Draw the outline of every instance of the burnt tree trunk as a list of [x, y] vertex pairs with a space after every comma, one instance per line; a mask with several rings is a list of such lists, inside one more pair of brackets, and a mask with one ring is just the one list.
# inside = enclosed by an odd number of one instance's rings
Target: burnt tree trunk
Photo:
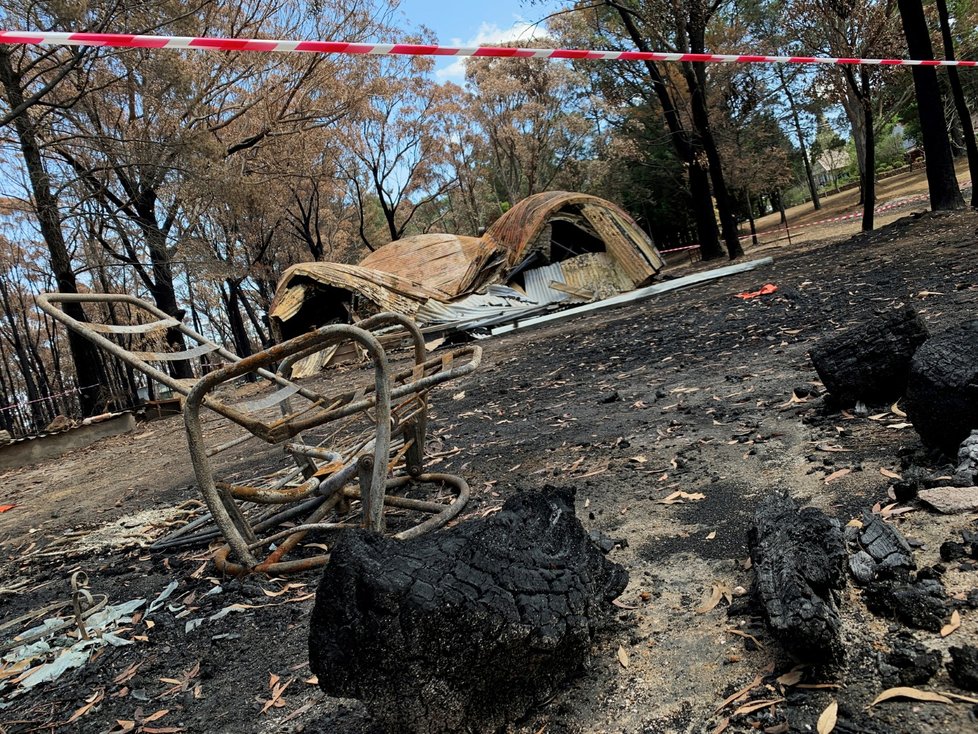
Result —
[[878, 403], [898, 399], [906, 390], [911, 361], [915, 353], [928, 337], [927, 327], [911, 306], [897, 312], [882, 316], [873, 314], [842, 332], [820, 340], [810, 351], [811, 360], [823, 384], [834, 397], [845, 404], [859, 400], [869, 403]]
[[796, 102], [785, 77], [782, 65], [776, 65], [776, 70], [782, 85], [792, 118], [793, 125], [797, 136], [804, 166], [806, 173], [806, 177], [814, 209], [821, 210], [821, 204], [817, 186], [815, 182], [809, 153], [806, 145]]
[[865, 130], [865, 173], [863, 183], [863, 204], [862, 231], [872, 231], [874, 227], [874, 213], [876, 201], [875, 144], [875, 137], [871, 91], [868, 70], [863, 65], [860, 69], [860, 100], [864, 107], [866, 123]]
[[761, 501], [748, 534], [748, 543], [756, 579], [756, 588], [769, 627], [786, 652], [799, 660], [830, 661], [841, 656], [842, 651], [839, 637], [840, 623], [838, 597], [845, 584], [844, 569], [846, 554], [844, 539], [838, 522], [815, 508], [807, 507], [799, 510], [788, 495], [774, 494]]
[[361, 698], [386, 731], [427, 733], [494, 732], [552, 694], [563, 682], [580, 671], [604, 616], [628, 582], [628, 572], [599, 553], [573, 512], [574, 491], [549, 488], [540, 493], [523, 493], [508, 500], [498, 514], [402, 542], [365, 531], [350, 531], [336, 544], [318, 590], [312, 616], [309, 644], [311, 668], [327, 695]]
[[[707, 169], [704, 152], [697, 136], [692, 136], [686, 131], [664, 79], [657, 65], [651, 61], [643, 61], [645, 68], [662, 109], [672, 142], [680, 159], [687, 165], [689, 185], [701, 255], [702, 260], [718, 259], [725, 254], [719, 241], [716, 221], [710, 189], [709, 173]], [[650, 49], [628, 10], [610, 2], [616, 10], [633, 42], [640, 51], [647, 53]]]
[[[52, 269], [59, 293], [78, 293], [76, 280], [61, 228], [61, 217], [57, 199], [42, 157], [38, 132], [29, 114], [26, 112], [15, 116], [13, 124], [24, 160], [40, 230], [48, 250]], [[100, 353], [94, 345], [70, 329], [68, 338], [80, 394], [81, 413], [88, 415], [96, 411], [100, 385], [104, 379]], [[0, 84], [12, 109], [25, 105], [21, 79], [13, 68], [9, 50], [0, 49]], [[70, 317], [82, 322], [87, 321], [81, 304], [64, 304], [64, 310]]]
[[[949, 66], [947, 70], [954, 103], [961, 127], [967, 154], [970, 175], [972, 182], [972, 195], [970, 204], [972, 208], [978, 208], [978, 149], [974, 128], [957, 67]], [[954, 45], [950, 27], [950, 23], [946, 0], [936, 0], [940, 23], [943, 43], [946, 59], [951, 60], [955, 59]]]
[[[701, 63], [684, 63], [684, 75], [689, 89], [694, 125], [709, 163], [709, 170], [724, 242], [731, 260], [744, 255], [739, 240], [739, 236], [733, 201], [726, 184], [719, 152], [712, 130], [706, 98], [707, 83], [705, 65]], [[705, 36], [706, 18], [699, 17], [699, 5], [694, 3], [691, 9], [690, 36], [690, 48], [692, 53], [705, 54]]]
[[[944, 114], [943, 102], [935, 68], [927, 66], [913, 66], [912, 71], [925, 154], [925, 167], [927, 176], [931, 207], [932, 211], [960, 209], [964, 207], [964, 202], [957, 182]], [[904, 34], [907, 41], [910, 59], [931, 60], [933, 56], [928, 27], [922, 5], [921, 0], [898, 0]]]
[[925, 445], [938, 448], [951, 458], [956, 457], [960, 445], [978, 425], [978, 321], [971, 321], [929, 339], [914, 355], [910, 368], [907, 390], [906, 412]]

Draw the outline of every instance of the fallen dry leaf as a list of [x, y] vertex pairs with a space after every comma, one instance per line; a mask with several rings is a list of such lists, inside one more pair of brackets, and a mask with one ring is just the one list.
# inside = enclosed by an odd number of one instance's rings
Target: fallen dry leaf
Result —
[[85, 699], [86, 703], [75, 711], [67, 721], [66, 724], [71, 724], [87, 714], [99, 703], [104, 699], [104, 690], [100, 689]]
[[874, 699], [870, 706], [874, 706], [884, 701], [899, 698], [908, 698], [919, 701], [932, 702], [951, 704], [952, 700], [940, 694], [908, 687], [894, 687], [884, 691]]
[[142, 663], [138, 662], [132, 664], [114, 678], [112, 679], [112, 683], [120, 685], [129, 682], [135, 675]]
[[748, 714], [769, 707], [776, 705], [785, 701], [784, 697], [775, 699], [766, 699], [757, 701], [753, 701], [742, 706], [736, 709], [733, 714], [735, 716]]
[[817, 446], [817, 450], [825, 452], [835, 453], [844, 452], [849, 452], [851, 451], [835, 444], [822, 443]]
[[724, 632], [750, 640], [760, 649], [765, 649], [765, 645], [761, 642], [752, 634], [733, 628], [727, 628]]
[[452, 397], [452, 399], [456, 401], [461, 400], [465, 398], [465, 391], [461, 391], [457, 393], [455, 393]]
[[269, 688], [271, 689], [271, 696], [269, 700], [265, 701], [260, 714], [266, 714], [270, 708], [283, 708], [286, 704], [282, 697], [285, 691], [295, 680], [290, 678], [286, 683], [282, 684], [278, 675], [270, 674]]
[[658, 501], [661, 504], [666, 504], [668, 505], [681, 503], [685, 500], [692, 501], [698, 501], [706, 498], [705, 494], [701, 493], [689, 493], [681, 491], [675, 491], [666, 497]]
[[803, 676], [803, 672], [801, 668], [796, 668], [776, 678], [777, 682], [784, 686], [793, 686], [799, 683]]
[[885, 468], [880, 468], [879, 472], [882, 476], [898, 480], [902, 479], [901, 475]]
[[835, 727], [837, 722], [838, 706], [837, 701], [832, 701], [821, 714], [818, 719], [816, 728], [817, 734], [831, 734]]
[[617, 656], [619, 662], [623, 668], [628, 668], [630, 660], [628, 652], [620, 645], [617, 652]]
[[947, 625], [943, 626], [940, 632], [941, 637], [946, 637], [961, 627], [961, 622], [959, 611], [955, 609], [952, 614], [950, 622]]
[[715, 710], [714, 713], [717, 713], [730, 704], [739, 700], [745, 696], [755, 687], [761, 684], [764, 676], [759, 674], [749, 683], [744, 687], [735, 692], [722, 701]]
[[890, 412], [897, 416], [901, 418], [906, 418], [907, 414], [899, 408], [899, 400], [890, 407]]
[[833, 472], [824, 479], [824, 484], [828, 484], [841, 478], [847, 475], [851, 472], [851, 468], [843, 468]]
[[912, 424], [908, 422], [900, 422], [898, 423], [888, 424], [886, 427], [890, 429], [903, 429], [907, 428], [912, 427]]
[[711, 540], [715, 539], [717, 535], [716, 531], [712, 531], [707, 535], [705, 539], [707, 540]]
[[710, 596], [699, 606], [694, 609], [695, 614], [705, 614], [712, 610], [719, 604], [720, 600], [726, 598], [728, 604], [732, 603], [732, 591], [725, 583], [720, 582], [713, 584]]
[[730, 718], [726, 717], [718, 723], [718, 724], [710, 734], [722, 734], [729, 726], [730, 722]]

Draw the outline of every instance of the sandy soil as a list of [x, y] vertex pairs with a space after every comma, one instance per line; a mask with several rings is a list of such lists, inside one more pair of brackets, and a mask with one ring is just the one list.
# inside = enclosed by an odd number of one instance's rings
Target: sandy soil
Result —
[[[823, 396], [792, 402], [793, 388], [817, 383], [806, 352], [814, 341], [867, 311], [913, 303], [935, 332], [975, 315], [978, 301], [978, 214], [961, 213], [904, 218], [871, 235], [777, 250], [773, 266], [639, 303], [485, 341], [483, 369], [433, 396], [432, 468], [464, 474], [475, 492], [467, 513], [482, 514], [515, 491], [553, 484], [576, 487], [578, 513], [585, 525], [628, 542], [610, 556], [627, 567], [631, 578], [610, 632], [595, 644], [591, 665], [567, 688], [510, 728], [514, 733], [814, 731], [818, 716], [833, 699], [839, 703], [838, 732], [974, 732], [973, 705], [896, 701], [868, 707], [884, 687], [876, 662], [905, 628], [868, 612], [857, 589], [849, 588], [843, 608], [847, 662], [835, 672], [805, 668], [797, 686], [775, 680], [795, 666], [743, 604], [696, 613], [715, 585], [750, 588], [745, 532], [757, 499], [778, 488], [847, 522], [878, 502], [887, 504], [888, 479], [879, 471], [902, 472], [901, 459], [936, 466], [938, 459], [923, 452], [916, 434], [885, 406], [875, 406], [866, 419], [843, 412]], [[72, 571], [87, 571], [93, 593], [106, 593], [112, 604], [158, 595], [172, 580], [179, 583], [167, 605], [119, 634], [136, 644], [105, 648], [95, 661], [17, 697], [4, 688], [0, 731], [165, 732], [375, 732], [368, 714], [355, 702], [326, 699], [308, 680], [306, 630], [317, 574], [287, 578], [218, 579], [205, 550], [158, 555], [141, 547], [192, 508], [195, 492], [179, 418], [157, 422], [62, 459], [0, 475], [0, 501], [18, 505], [1, 516], [0, 623], [69, 598]], [[915, 506], [892, 521], [919, 543], [918, 566], [937, 564], [939, 544], [974, 523], [969, 516], [939, 516]], [[950, 563], [942, 580], [960, 608], [961, 627], [946, 638], [930, 632], [912, 632], [931, 650], [978, 640], [978, 614], [963, 601], [978, 577], [966, 564]], [[234, 472], [277, 461], [246, 446], [224, 459], [223, 471]], [[925, 688], [964, 695], [942, 669]], [[772, 282], [777, 293], [745, 302], [733, 295]], [[674, 504], [664, 501], [677, 490], [704, 497]], [[268, 707], [275, 683], [291, 685]], [[764, 700], [775, 702], [745, 713], [739, 707]], [[746, 688], [736, 703], [720, 708], [723, 700]], [[627, 668], [619, 661], [619, 646], [629, 654]], [[0, 633], [2, 639], [36, 621]], [[852, 471], [826, 483], [842, 467]], [[820, 451], [828, 443], [844, 451]]]

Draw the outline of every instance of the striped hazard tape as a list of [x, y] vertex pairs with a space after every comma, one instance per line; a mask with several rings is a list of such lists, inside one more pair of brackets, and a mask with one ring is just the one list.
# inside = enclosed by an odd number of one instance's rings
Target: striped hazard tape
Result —
[[0, 31], [0, 43], [15, 44], [93, 46], [121, 48], [168, 49], [374, 55], [533, 58], [614, 61], [643, 61], [721, 63], [764, 63], [903, 66], [943, 66], [976, 67], [978, 60], [927, 60], [884, 58], [880, 59], [864, 58], [762, 55], [756, 54], [715, 54], [569, 49], [541, 49], [485, 46], [467, 47], [415, 44], [354, 43], [331, 41], [193, 37], [104, 33], [29, 31]]

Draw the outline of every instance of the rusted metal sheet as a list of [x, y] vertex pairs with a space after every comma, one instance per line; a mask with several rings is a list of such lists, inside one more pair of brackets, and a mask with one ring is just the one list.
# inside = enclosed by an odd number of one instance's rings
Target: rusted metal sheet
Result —
[[424, 234], [405, 238], [390, 243], [373, 252], [361, 261], [360, 266], [394, 274], [416, 282], [427, 288], [443, 291], [451, 296], [457, 296], [481, 284], [479, 280], [484, 280], [485, 268], [495, 250], [478, 238], [445, 234]]
[[452, 296], [444, 291], [428, 287], [402, 276], [365, 267], [335, 263], [313, 262], [294, 265], [285, 272], [280, 280], [272, 306], [271, 315], [284, 321], [295, 315], [301, 308], [307, 294], [307, 285], [309, 281], [337, 288], [360, 295], [375, 304], [379, 310], [411, 315], [428, 299], [447, 300]]
[[524, 199], [500, 217], [487, 231], [482, 240], [506, 250], [509, 254], [510, 265], [514, 266], [524, 258], [550, 220], [562, 210], [573, 208], [579, 210], [603, 239], [608, 250], [613, 256], [628, 258], [626, 270], [636, 285], [646, 280], [663, 266], [662, 261], [649, 239], [628, 214], [610, 202], [590, 195], [571, 192], [556, 191], [538, 194]]
[[657, 263], [650, 260], [645, 252], [639, 247], [639, 243], [646, 238], [630, 218], [622, 211], [616, 211], [605, 204], [599, 205], [588, 203], [581, 206], [583, 216], [590, 222], [606, 245], [607, 252], [619, 265], [632, 282], [632, 288], [644, 284], [661, 268], [661, 259]]

